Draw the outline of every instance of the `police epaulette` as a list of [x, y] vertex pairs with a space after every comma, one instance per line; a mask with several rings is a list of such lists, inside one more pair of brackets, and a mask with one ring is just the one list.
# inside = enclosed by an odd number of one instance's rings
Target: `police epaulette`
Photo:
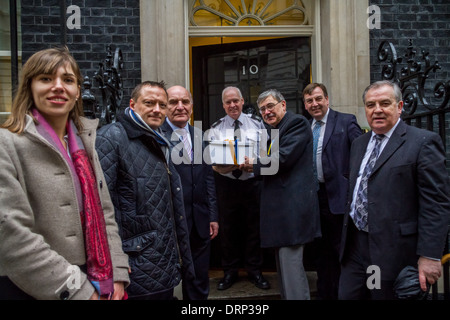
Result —
[[218, 121], [217, 120], [214, 124], [213, 123], [211, 127], [213, 128], [219, 125], [222, 121], [220, 118]]
[[262, 121], [262, 118], [259, 116], [255, 114], [253, 114], [252, 113], [251, 118], [258, 121]]

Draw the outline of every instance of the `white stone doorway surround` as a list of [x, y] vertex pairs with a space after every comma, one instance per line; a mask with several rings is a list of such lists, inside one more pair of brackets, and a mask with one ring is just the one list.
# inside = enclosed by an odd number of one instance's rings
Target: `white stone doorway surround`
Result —
[[362, 127], [367, 127], [361, 96], [365, 88], [370, 82], [370, 53], [369, 30], [366, 24], [368, 17], [368, 0], [303, 0], [308, 16], [309, 24], [300, 26], [243, 26], [205, 27], [191, 26], [189, 20], [189, 12], [192, 0], [140, 0], [141, 22], [141, 64], [143, 80], [163, 80], [169, 85], [179, 84], [190, 88], [190, 54], [189, 39], [193, 37], [263, 37], [310, 36], [312, 53], [312, 81], [324, 83], [328, 89], [331, 104], [335, 110], [355, 114]]

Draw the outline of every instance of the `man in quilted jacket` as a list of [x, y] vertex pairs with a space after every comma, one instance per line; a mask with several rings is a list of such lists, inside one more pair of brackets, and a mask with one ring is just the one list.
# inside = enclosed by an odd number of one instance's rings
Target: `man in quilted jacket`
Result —
[[96, 146], [115, 209], [115, 215], [122, 241], [124, 251], [129, 257], [131, 283], [127, 289], [129, 299], [168, 300], [173, 299], [174, 287], [180, 283], [181, 278], [194, 278], [192, 259], [183, 202], [183, 195], [180, 178], [170, 160], [169, 143], [160, 132], [159, 128], [165, 120], [168, 97], [164, 82], [147, 81], [138, 85], [133, 91], [129, 107], [116, 123], [110, 124], [99, 129]]

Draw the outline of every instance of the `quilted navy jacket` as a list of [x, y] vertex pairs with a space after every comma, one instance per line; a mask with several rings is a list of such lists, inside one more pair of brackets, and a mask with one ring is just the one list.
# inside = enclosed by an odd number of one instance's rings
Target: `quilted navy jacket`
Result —
[[97, 134], [96, 147], [115, 209], [115, 214], [122, 240], [124, 252], [128, 254], [131, 271], [130, 278], [131, 282], [127, 290], [129, 297], [141, 297], [174, 288], [180, 281], [182, 272], [187, 277], [193, 277], [192, 259], [189, 244], [189, 240], [183, 202], [183, 196], [180, 179], [171, 161], [167, 162], [159, 145], [150, 133], [136, 125], [128, 116], [124, 115], [115, 123], [102, 127]]

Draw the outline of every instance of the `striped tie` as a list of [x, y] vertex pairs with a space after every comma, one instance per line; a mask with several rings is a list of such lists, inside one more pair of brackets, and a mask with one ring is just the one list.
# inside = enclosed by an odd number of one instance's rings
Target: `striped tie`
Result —
[[184, 148], [186, 152], [186, 154], [190, 161], [192, 162], [192, 147], [190, 142], [189, 141], [188, 137], [188, 133], [186, 129], [184, 128], [180, 128], [175, 131], [179, 134], [184, 145]]

